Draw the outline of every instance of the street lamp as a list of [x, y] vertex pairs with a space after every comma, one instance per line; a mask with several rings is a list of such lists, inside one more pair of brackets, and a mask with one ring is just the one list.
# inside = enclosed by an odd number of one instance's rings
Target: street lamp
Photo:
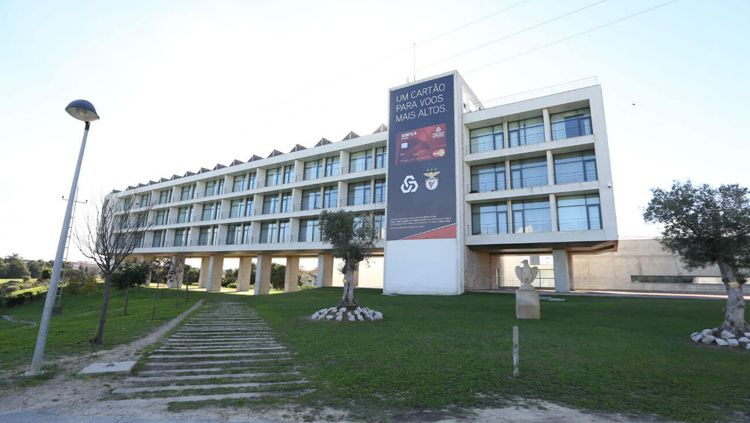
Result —
[[88, 134], [91, 122], [100, 119], [93, 105], [85, 100], [74, 100], [65, 109], [68, 114], [77, 119], [85, 122], [85, 128], [69, 196], [65, 215], [60, 235], [50, 282], [43, 310], [37, 339], [29, 375], [40, 375], [46, 341], [60, 275], [62, 267], [62, 263], [65, 246], [68, 235], [79, 175]]

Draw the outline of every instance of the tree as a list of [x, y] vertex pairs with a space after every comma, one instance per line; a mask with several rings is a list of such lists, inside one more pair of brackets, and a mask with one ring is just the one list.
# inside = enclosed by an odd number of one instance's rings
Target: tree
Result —
[[99, 268], [104, 279], [103, 300], [97, 333], [92, 343], [99, 345], [103, 344], [104, 330], [112, 280], [112, 276], [118, 269], [124, 261], [140, 243], [144, 232], [150, 225], [145, 218], [146, 212], [134, 213], [133, 208], [135, 203], [134, 198], [127, 202], [110, 195], [104, 199], [96, 214], [96, 220], [94, 224], [88, 219], [83, 233], [76, 232], [76, 241], [79, 249], [84, 256], [94, 261]]
[[142, 263], [126, 263], [113, 273], [111, 279], [113, 284], [119, 289], [124, 290], [124, 315], [128, 315], [128, 296], [130, 288], [146, 284], [148, 278], [149, 266], [147, 263], [140, 262]]
[[272, 263], [271, 268], [270, 285], [275, 289], [280, 290], [284, 290], [285, 278], [286, 266], [281, 264]]
[[724, 321], [719, 331], [726, 330], [739, 335], [744, 332], [750, 331], [750, 327], [745, 320], [745, 304], [742, 287], [746, 280], [745, 276], [750, 263], [750, 202], [748, 198], [748, 189], [737, 185], [721, 185], [717, 190], [705, 184], [695, 187], [690, 181], [684, 182], [675, 181], [669, 191], [657, 188], [652, 190], [653, 196], [643, 215], [647, 222], [664, 224], [661, 242], [665, 248], [680, 255], [684, 263], [689, 269], [702, 268], [708, 265], [718, 265], [727, 294], [727, 301]]
[[5, 257], [4, 275], [2, 276], [5, 278], [27, 278], [31, 276], [25, 260], [17, 254], [12, 254], [12, 255]]
[[236, 285], [238, 274], [238, 269], [226, 269], [224, 272], [222, 279], [221, 286], [223, 287], [227, 287], [231, 284], [235, 284]]
[[183, 283], [187, 285], [191, 284], [198, 283], [199, 279], [199, 269], [193, 267], [185, 263], [184, 268], [184, 276]]
[[359, 305], [354, 298], [354, 291], [353, 274], [357, 269], [360, 262], [370, 257], [376, 240], [376, 232], [368, 217], [341, 210], [332, 212], [325, 210], [320, 214], [321, 239], [332, 246], [334, 257], [342, 259], [344, 263], [341, 271], [345, 277], [343, 295], [337, 306], [339, 308], [344, 307], [350, 310], [356, 309]]

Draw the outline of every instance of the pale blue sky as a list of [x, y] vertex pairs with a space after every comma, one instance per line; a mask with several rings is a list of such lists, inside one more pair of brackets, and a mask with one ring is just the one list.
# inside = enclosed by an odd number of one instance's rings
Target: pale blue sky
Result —
[[[63, 107], [74, 98], [86, 98], [95, 104], [103, 120], [93, 123], [80, 182], [80, 198], [94, 200], [112, 189], [258, 155], [265, 156], [274, 148], [287, 152], [297, 143], [310, 147], [321, 137], [340, 140], [350, 129], [365, 135], [387, 120], [387, 89], [405, 82], [413, 70], [411, 43], [416, 42], [417, 78], [457, 69], [482, 100], [597, 75], [604, 94], [620, 237], [653, 236], [655, 229], [642, 223], [641, 211], [650, 197], [649, 187], [666, 186], [674, 179], [750, 185], [748, 170], [747, 102], [750, 97], [750, 0], [716, 1], [682, 0], [581, 36], [514, 58], [525, 52], [663, 3], [657, 0], [565, 0], [315, 2], [287, 1], [32, 2], [0, 0], [0, 197], [0, 256], [16, 252], [30, 258], [53, 258], [64, 209], [60, 196], [68, 192], [83, 125], [66, 115]], [[422, 42], [499, 10], [518, 5], [428, 43]], [[593, 6], [514, 36], [509, 35], [589, 5]], [[448, 60], [441, 60], [500, 38], [505, 39]]]

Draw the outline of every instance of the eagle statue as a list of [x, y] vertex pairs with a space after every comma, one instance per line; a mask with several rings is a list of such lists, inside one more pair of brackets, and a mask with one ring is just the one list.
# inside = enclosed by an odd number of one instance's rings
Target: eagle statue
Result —
[[538, 267], [534, 266], [534, 267], [529, 266], [528, 260], [522, 260], [522, 266], [515, 266], [515, 272], [521, 284], [520, 289], [533, 289], [531, 283], [535, 280], [538, 275], [539, 271]]

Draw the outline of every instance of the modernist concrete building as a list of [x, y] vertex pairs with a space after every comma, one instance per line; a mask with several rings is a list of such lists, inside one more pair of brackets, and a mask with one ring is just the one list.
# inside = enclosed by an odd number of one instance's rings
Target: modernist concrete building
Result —
[[[575, 257], [616, 251], [618, 237], [601, 86], [587, 86], [494, 107], [482, 107], [457, 73], [449, 73], [456, 78], [455, 156], [456, 168], [455, 182], [458, 238], [463, 254], [459, 259], [464, 280], [457, 281], [456, 295], [467, 289], [492, 289], [515, 284], [506, 276], [521, 254], [548, 263], [549, 274], [540, 282], [563, 292], [576, 287]], [[275, 150], [265, 157], [254, 155], [246, 161], [238, 160], [146, 183], [112, 193], [121, 201], [132, 201], [151, 224], [133, 254], [145, 258], [174, 257], [179, 264], [186, 258], [201, 258], [200, 285], [210, 290], [220, 290], [223, 260], [228, 257], [239, 258], [238, 290], [248, 290], [252, 281], [257, 294], [269, 293], [271, 260], [275, 257], [287, 258], [286, 289], [295, 291], [300, 257], [317, 257], [317, 286], [331, 286], [333, 279], [333, 258], [327, 245], [321, 243], [318, 216], [322, 209], [343, 209], [357, 212], [372, 220], [382, 235], [375, 254], [384, 255], [389, 169], [392, 165], [388, 128], [382, 124], [372, 134], [361, 136], [351, 132], [338, 143], [323, 139], [307, 148], [299, 144], [286, 153]], [[406, 281], [390, 284], [388, 278], [380, 282], [386, 292], [400, 293]], [[254, 258], [257, 268], [255, 281], [250, 280], [250, 263]], [[431, 293], [429, 285], [406, 293]], [[582, 282], [588, 289], [597, 285], [589, 277]]]

